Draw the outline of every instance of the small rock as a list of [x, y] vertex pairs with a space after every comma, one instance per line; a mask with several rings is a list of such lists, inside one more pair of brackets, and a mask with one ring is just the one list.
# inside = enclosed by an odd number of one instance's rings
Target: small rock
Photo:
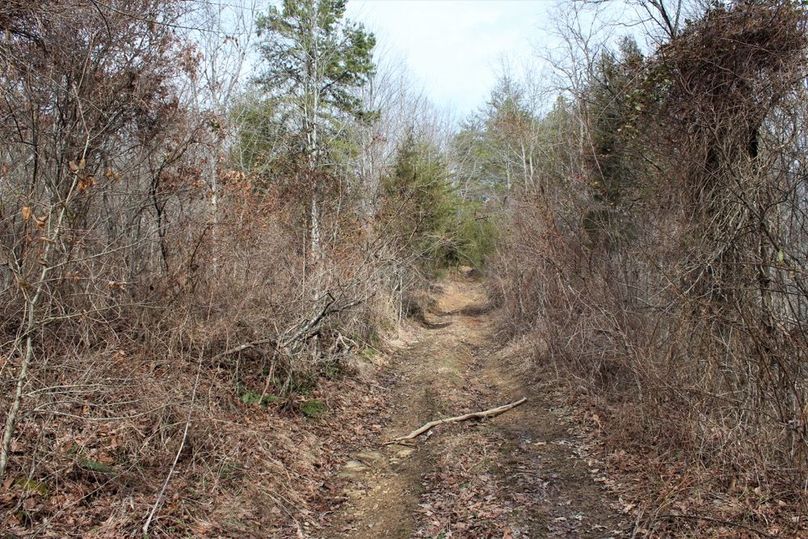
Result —
[[396, 452], [396, 457], [400, 458], [401, 459], [409, 457], [415, 450], [414, 448], [408, 448], [403, 448]]

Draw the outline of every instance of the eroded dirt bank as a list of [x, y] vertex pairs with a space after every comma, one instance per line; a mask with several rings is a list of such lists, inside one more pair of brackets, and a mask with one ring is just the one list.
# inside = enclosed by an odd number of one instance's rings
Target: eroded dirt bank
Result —
[[[455, 276], [444, 281], [434, 290], [435, 307], [427, 314], [425, 323], [394, 353], [390, 367], [390, 413], [378, 437], [365, 448], [351, 455], [342, 470], [326, 484], [327, 497], [322, 501], [329, 513], [316, 537], [382, 538], [435, 537], [620, 537], [628, 529], [609, 494], [598, 481], [598, 469], [570, 428], [562, 413], [537, 387], [527, 388], [517, 372], [516, 350], [500, 349], [492, 337], [495, 313], [490, 310], [482, 282], [469, 277]], [[381, 445], [384, 441], [406, 434], [429, 420], [483, 410], [524, 397], [529, 398], [525, 404], [490, 420], [441, 425], [409, 445]]]

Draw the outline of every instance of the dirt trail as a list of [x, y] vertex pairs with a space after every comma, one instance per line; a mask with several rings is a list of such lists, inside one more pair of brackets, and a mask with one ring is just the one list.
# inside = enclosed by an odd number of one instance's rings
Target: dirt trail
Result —
[[352, 455], [336, 479], [342, 490], [333, 503], [342, 505], [320, 537], [381, 538], [448, 537], [620, 537], [626, 525], [611, 507], [607, 494], [594, 479], [597, 471], [558, 410], [539, 388], [524, 388], [507, 350], [497, 349], [492, 340], [494, 314], [488, 308], [483, 283], [457, 275], [442, 282], [435, 293], [436, 304], [410, 344], [394, 355], [392, 367], [391, 413], [378, 442], [403, 435], [431, 420], [485, 409], [527, 396], [529, 402], [496, 418], [481, 422], [472, 421], [440, 426], [417, 439], [413, 447], [397, 445], [371, 447]]

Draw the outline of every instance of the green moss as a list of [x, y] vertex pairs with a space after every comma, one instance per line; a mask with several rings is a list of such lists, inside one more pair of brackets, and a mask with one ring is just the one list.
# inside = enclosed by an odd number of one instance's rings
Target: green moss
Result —
[[81, 457], [78, 462], [81, 467], [86, 469], [92, 471], [100, 473], [112, 473], [115, 471], [113, 467], [104, 463], [97, 461], [93, 459]]
[[246, 390], [240, 397], [242, 403], [249, 405], [259, 405], [265, 407], [279, 401], [280, 397], [271, 394], [262, 396], [260, 393], [250, 390]]
[[326, 413], [327, 409], [326, 405], [321, 400], [315, 399], [311, 399], [304, 402], [300, 407], [300, 411], [307, 417], [314, 419], [321, 417]]
[[43, 496], [47, 496], [49, 490], [46, 484], [42, 482], [31, 479], [21, 478], [15, 479], [15, 484], [20, 487], [25, 491], [29, 493], [36, 493]]

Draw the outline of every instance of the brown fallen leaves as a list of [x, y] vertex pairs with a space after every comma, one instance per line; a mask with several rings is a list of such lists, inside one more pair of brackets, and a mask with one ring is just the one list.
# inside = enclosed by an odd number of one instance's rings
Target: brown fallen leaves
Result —
[[[105, 359], [91, 358], [95, 380], [84, 380], [74, 389], [66, 381], [61, 389], [63, 405], [41, 392], [29, 400], [30, 407], [59, 412], [58, 421], [42, 421], [33, 416], [20, 423], [8, 475], [0, 487], [0, 529], [19, 537], [123, 537], [138, 532], [177, 450], [187, 411], [189, 379], [176, 364], [171, 371], [155, 370], [151, 361], [111, 351]], [[379, 434], [380, 389], [348, 378], [322, 381], [309, 397], [326, 402], [328, 413], [317, 420], [271, 407], [249, 406], [240, 401], [228, 379], [211, 370], [202, 381], [189, 435], [151, 533], [155, 536], [234, 536], [295, 537], [299, 529], [319, 527], [318, 506], [324, 481], [340, 466], [347, 446], [354, 447]], [[111, 385], [107, 381], [127, 376], [132, 383]]]

